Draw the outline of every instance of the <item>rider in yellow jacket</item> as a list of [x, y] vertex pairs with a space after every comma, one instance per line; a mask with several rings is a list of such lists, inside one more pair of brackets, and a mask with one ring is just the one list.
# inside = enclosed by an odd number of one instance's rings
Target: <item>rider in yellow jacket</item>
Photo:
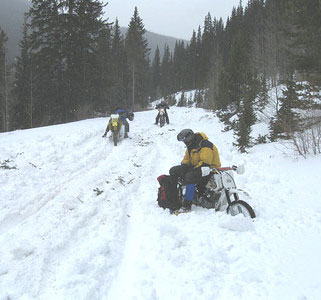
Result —
[[202, 166], [206, 165], [212, 168], [217, 168], [221, 166], [219, 155], [218, 151], [215, 145], [209, 141], [205, 133], [198, 132], [194, 134], [195, 136], [193, 142], [188, 146], [186, 150], [185, 155], [181, 163], [184, 164], [194, 166], [194, 168], [202, 167]]
[[190, 210], [194, 196], [195, 188], [196, 184], [201, 185], [206, 184], [210, 177], [211, 168], [219, 168], [221, 165], [218, 150], [214, 144], [208, 140], [206, 134], [199, 132], [195, 133], [190, 129], [183, 129], [177, 136], [178, 141], [183, 141], [187, 147], [184, 157], [180, 165], [172, 167], [169, 172], [173, 179], [174, 180], [183, 179], [186, 185], [186, 189], [185, 198], [183, 202], [183, 209]]

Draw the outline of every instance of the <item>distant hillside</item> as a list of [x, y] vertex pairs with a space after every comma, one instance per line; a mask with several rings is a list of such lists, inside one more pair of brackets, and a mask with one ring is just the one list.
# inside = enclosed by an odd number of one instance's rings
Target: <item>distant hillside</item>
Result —
[[149, 45], [151, 49], [151, 59], [155, 58], [154, 57], [154, 53], [156, 49], [157, 45], [158, 45], [160, 52], [161, 57], [162, 59], [165, 43], [169, 46], [170, 51], [173, 52], [175, 47], [175, 43], [178, 41], [183, 41], [186, 43], [185, 44], [189, 42], [184, 40], [172, 37], [166, 36], [151, 32], [147, 31], [146, 33], [146, 37], [148, 41]]
[[[175, 47], [175, 43], [178, 41], [185, 41], [183, 42], [188, 43], [189, 42], [182, 39], [178, 39], [173, 37], [167, 36], [162, 35], [148, 31], [147, 30], [145, 35], [149, 45], [150, 51], [150, 58], [151, 62], [153, 60], [155, 51], [158, 45], [160, 52], [161, 59], [162, 58], [164, 51], [164, 47], [166, 43], [169, 47], [170, 51], [173, 52]], [[127, 32], [127, 28], [123, 27], [121, 27], [121, 32], [124, 36]]]
[[[22, 30], [24, 15], [24, 13], [28, 11], [29, 5], [29, 0], [0, 0], [0, 27], [4, 30], [8, 37], [7, 50], [8, 48], [8, 61], [12, 62], [15, 56], [19, 55], [19, 42], [22, 36]], [[162, 58], [164, 50], [164, 45], [166, 44], [170, 47], [170, 51], [174, 51], [175, 44], [179, 39], [158, 34], [147, 31], [146, 36], [150, 49], [150, 60], [153, 60], [155, 51], [158, 44], [160, 52], [161, 58]], [[125, 35], [128, 28], [122, 27], [121, 30], [122, 34]]]

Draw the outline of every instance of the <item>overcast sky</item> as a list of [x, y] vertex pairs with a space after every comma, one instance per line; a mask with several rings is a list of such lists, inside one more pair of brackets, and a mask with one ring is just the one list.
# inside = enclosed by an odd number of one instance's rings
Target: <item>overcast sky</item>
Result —
[[[139, 14], [143, 21], [146, 30], [161, 34], [183, 39], [190, 40], [193, 30], [197, 31], [199, 25], [203, 26], [204, 19], [208, 12], [212, 15], [210, 16], [218, 18], [222, 17], [225, 23], [227, 17], [231, 15], [232, 8], [238, 6], [240, 0], [107, 0], [108, 4], [105, 8], [106, 15], [109, 19], [109, 22], [114, 22], [117, 16], [120, 26], [127, 27], [133, 14], [135, 5], [137, 6]], [[243, 0], [243, 3], [248, 2]]]

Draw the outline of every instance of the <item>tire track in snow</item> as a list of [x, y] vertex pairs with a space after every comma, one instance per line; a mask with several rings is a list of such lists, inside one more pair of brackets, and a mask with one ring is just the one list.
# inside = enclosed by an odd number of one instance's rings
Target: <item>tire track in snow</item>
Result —
[[[123, 299], [133, 299], [136, 292], [137, 293], [135, 276], [132, 274], [139, 274], [137, 271], [149, 269], [144, 256], [145, 252], [143, 251], [146, 240], [146, 215], [151, 212], [149, 208], [154, 206], [156, 202], [157, 192], [157, 183], [156, 178], [158, 175], [154, 172], [161, 167], [156, 165], [166, 157], [166, 150], [164, 153], [164, 148], [169, 149], [167, 144], [168, 142], [165, 138], [163, 143], [153, 142], [155, 136], [159, 136], [163, 131], [160, 132], [156, 126], [147, 128], [150, 136], [146, 137], [138, 132], [134, 156], [137, 163], [141, 165], [140, 170], [136, 174], [140, 180], [140, 185], [129, 198], [131, 204], [129, 210], [130, 217], [126, 233], [126, 237], [120, 266], [117, 272], [117, 276], [114, 280], [110, 289], [107, 294], [107, 299], [117, 299], [121, 293]], [[153, 299], [146, 295], [137, 295], [139, 299]], [[126, 281], [126, 290], [122, 285]], [[148, 207], [147, 211], [145, 207]]]
[[[35, 261], [35, 268], [28, 271], [29, 267], [18, 270], [13, 277], [28, 281], [25, 277], [32, 272], [34, 276], [29, 280], [31, 288], [27, 288], [32, 296], [59, 296], [59, 291], [68, 290], [71, 295], [79, 293], [80, 298], [84, 298], [87, 293], [97, 294], [97, 299], [101, 298], [99, 292], [107, 287], [117, 269], [113, 264], [124, 243], [123, 239], [127, 221], [128, 201], [122, 201], [133, 188], [127, 187], [121, 191], [121, 183], [118, 179], [122, 176], [126, 178], [125, 172], [119, 172], [118, 167], [125, 160], [131, 160], [131, 154], [126, 155], [127, 141], [123, 141], [117, 148], [108, 143], [98, 146], [94, 135], [91, 139], [85, 138], [81, 139], [72, 150], [79, 157], [84, 156], [87, 160], [83, 163], [77, 164], [74, 159], [66, 158], [66, 165], [61, 165], [57, 176], [50, 186], [41, 187], [39, 192], [32, 194], [37, 196], [32, 200], [35, 205], [30, 213], [26, 213], [20, 218], [15, 218], [15, 222], [7, 223], [7, 231], [12, 229], [13, 235], [21, 229], [26, 231], [29, 225], [37, 218], [40, 224], [46, 224], [47, 226], [40, 227], [39, 233], [32, 233], [30, 239], [38, 246], [36, 258], [33, 254], [28, 258]], [[109, 190], [116, 194], [114, 198], [106, 194], [99, 197], [100, 201], [93, 201], [94, 196], [91, 185], [98, 181], [100, 189], [103, 184], [105, 175], [109, 175]], [[85, 250], [83, 239], [95, 241], [95, 234], [101, 235], [102, 243]], [[44, 161], [55, 157], [64, 158], [67, 152], [61, 148], [44, 156]], [[88, 287], [88, 291], [78, 290], [76, 282], [82, 282]], [[82, 189], [80, 200], [70, 201], [69, 196], [77, 197], [79, 188]], [[112, 199], [105, 199], [114, 205], [109, 208], [105, 208], [104, 196]], [[101, 278], [100, 282], [86, 283], [89, 278]], [[70, 271], [65, 265], [73, 265], [75, 269]], [[48, 216], [45, 211], [56, 214], [56, 217]], [[44, 176], [48, 169], [43, 168], [39, 173], [43, 172]], [[102, 165], [106, 164], [106, 169], [96, 168]], [[109, 242], [105, 235], [104, 231], [109, 233]], [[89, 145], [85, 148], [81, 145], [85, 142]], [[95, 259], [102, 261], [98, 266]], [[89, 270], [97, 269], [96, 274]], [[87, 271], [83, 279], [79, 278]], [[65, 259], [72, 260], [66, 264]], [[123, 150], [125, 155], [119, 155]], [[79, 147], [84, 151], [77, 151]], [[40, 174], [33, 174], [37, 178]], [[45, 193], [47, 198], [42, 198]], [[76, 217], [77, 221], [71, 219]], [[95, 251], [102, 254], [97, 255]]]
[[[132, 160], [134, 165], [135, 161], [132, 158], [132, 154], [124, 152], [122, 156], [118, 155], [128, 147], [127, 141], [123, 141], [117, 148], [113, 146], [108, 159], [108, 169], [110, 169], [110, 182], [108, 188], [115, 196], [108, 196], [114, 204], [105, 215], [94, 210], [94, 213], [88, 217], [88, 214], [81, 214], [82, 218], [76, 227], [70, 231], [68, 242], [61, 249], [65, 256], [69, 257], [74, 255], [74, 246], [81, 237], [82, 228], [92, 228], [93, 231], [100, 234], [105, 240], [106, 249], [102, 248], [102, 255], [100, 259], [104, 262], [98, 272], [102, 274], [93, 274], [91, 278], [101, 278], [101, 280], [92, 284], [88, 292], [92, 298], [100, 299], [108, 288], [117, 268], [119, 257], [122, 253], [122, 249], [126, 239], [127, 225], [129, 218], [129, 210], [130, 202], [127, 195], [135, 188], [128, 183], [132, 179], [127, 180], [126, 176], [129, 172], [117, 169], [123, 160]], [[88, 173], [82, 174], [92, 179], [101, 176], [90, 169]], [[85, 261], [89, 258], [92, 260], [91, 256], [86, 254], [81, 264], [91, 264]], [[96, 217], [100, 218], [102, 223], [93, 222]], [[55, 275], [56, 280], [50, 279], [49, 282], [51, 283], [59, 279], [59, 275]], [[103, 231], [108, 232], [109, 239], [104, 237]], [[126, 179], [127, 183], [125, 187], [121, 185], [125, 184], [120, 178]], [[57, 274], [61, 274], [58, 268], [52, 273]], [[112, 215], [114, 222], [107, 221]], [[113, 217], [112, 210], [117, 213]], [[93, 248], [93, 256], [97, 257]], [[96, 225], [90, 226], [92, 222]], [[116, 215], [121, 211], [121, 215]], [[71, 294], [72, 296], [75, 291], [72, 291]], [[48, 260], [54, 259], [54, 257]], [[63, 278], [66, 276], [60, 276]]]
[[[156, 177], [164, 173], [168, 173], [170, 167], [179, 164], [182, 158], [182, 154], [185, 150], [183, 146], [177, 142], [176, 136], [178, 132], [176, 128], [171, 125], [162, 128], [151, 126], [147, 128], [144, 132], [148, 131], [148, 136], [144, 138], [144, 133], [137, 133], [141, 140], [138, 145], [147, 145], [143, 152], [138, 148], [135, 153], [137, 156], [138, 161], [143, 161], [143, 166], [138, 176], [142, 178], [142, 183], [131, 197], [130, 218], [128, 225], [126, 241], [120, 267], [117, 273], [118, 275], [115, 279], [108, 294], [107, 299], [115, 299], [120, 296], [125, 299], [157, 299], [156, 294], [156, 288], [152, 280], [158, 276], [152, 268], [153, 266], [148, 264], [148, 257], [151, 256], [150, 249], [147, 245], [151, 242], [152, 246], [159, 237], [159, 223], [153, 228], [146, 227], [146, 224], [150, 224], [155, 225], [155, 221], [149, 220], [160, 213], [167, 219], [170, 217], [168, 210], [164, 211], [158, 207], [156, 202], [158, 185]], [[144, 289], [137, 289], [137, 286], [144, 286]], [[186, 119], [190, 119], [189, 114], [186, 114]], [[122, 286], [126, 281], [126, 289]], [[180, 230], [175, 229], [179, 235]], [[175, 153], [173, 153], [173, 149], [176, 149]], [[169, 231], [173, 230], [169, 227]]]

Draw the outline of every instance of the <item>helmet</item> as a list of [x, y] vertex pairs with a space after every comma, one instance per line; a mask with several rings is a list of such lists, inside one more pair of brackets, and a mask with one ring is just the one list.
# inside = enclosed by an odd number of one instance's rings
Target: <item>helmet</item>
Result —
[[133, 112], [129, 112], [127, 116], [130, 121], [133, 121], [134, 117], [134, 113]]
[[177, 139], [178, 141], [182, 141], [187, 145], [189, 145], [192, 141], [193, 140], [195, 135], [193, 131], [190, 129], [184, 129], [177, 135]]

